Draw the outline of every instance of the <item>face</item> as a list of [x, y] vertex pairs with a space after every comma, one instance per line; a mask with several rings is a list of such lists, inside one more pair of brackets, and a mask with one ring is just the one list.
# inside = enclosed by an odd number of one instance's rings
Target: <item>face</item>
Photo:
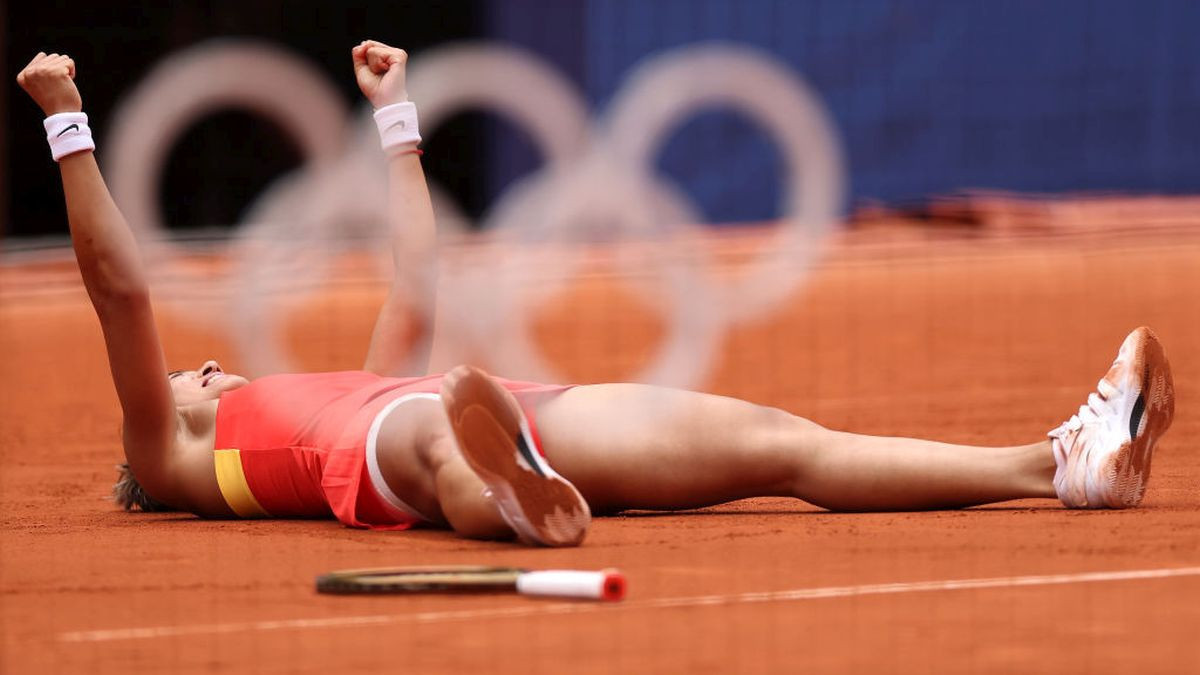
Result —
[[238, 375], [225, 373], [216, 361], [210, 360], [204, 363], [196, 370], [174, 372], [168, 377], [176, 405], [182, 405], [217, 399], [225, 392], [242, 387], [248, 383], [247, 379]]

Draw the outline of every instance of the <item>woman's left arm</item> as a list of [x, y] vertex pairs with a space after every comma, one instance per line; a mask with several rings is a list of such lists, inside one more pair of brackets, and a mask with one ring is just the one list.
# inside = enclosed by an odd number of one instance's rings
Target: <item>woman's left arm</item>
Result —
[[[374, 41], [365, 41], [351, 50], [356, 78], [363, 93], [376, 109], [388, 156], [389, 228], [391, 235], [394, 275], [387, 299], [378, 316], [363, 369], [383, 375], [422, 375], [427, 372], [433, 331], [437, 277], [437, 240], [435, 218], [417, 147], [415, 111], [408, 102], [405, 84], [407, 54], [402, 50]], [[404, 130], [405, 123], [413, 124], [413, 128]]]

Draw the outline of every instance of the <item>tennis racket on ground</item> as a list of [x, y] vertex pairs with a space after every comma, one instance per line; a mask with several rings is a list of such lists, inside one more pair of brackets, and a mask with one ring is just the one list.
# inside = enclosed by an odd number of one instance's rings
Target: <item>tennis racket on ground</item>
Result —
[[470, 593], [511, 592], [527, 595], [618, 601], [624, 597], [625, 577], [615, 569], [598, 571], [556, 570], [533, 571], [521, 568], [476, 566], [444, 566], [440, 567], [403, 567], [358, 569], [335, 571], [316, 577], [316, 590], [321, 593], [338, 594]]

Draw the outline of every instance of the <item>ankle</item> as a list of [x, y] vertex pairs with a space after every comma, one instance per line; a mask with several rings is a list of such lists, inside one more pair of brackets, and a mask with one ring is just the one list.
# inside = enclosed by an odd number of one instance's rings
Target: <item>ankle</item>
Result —
[[1024, 460], [1021, 475], [1031, 495], [1035, 497], [1054, 498], [1057, 494], [1054, 484], [1054, 479], [1058, 464], [1055, 458], [1055, 444], [1059, 441], [1051, 438], [1026, 446], [1022, 449]]
[[465, 538], [491, 540], [512, 538], [515, 534], [503, 519], [498, 509], [490, 497], [479, 496], [469, 504], [459, 503], [447, 508], [443, 507], [448, 523], [457, 534]]

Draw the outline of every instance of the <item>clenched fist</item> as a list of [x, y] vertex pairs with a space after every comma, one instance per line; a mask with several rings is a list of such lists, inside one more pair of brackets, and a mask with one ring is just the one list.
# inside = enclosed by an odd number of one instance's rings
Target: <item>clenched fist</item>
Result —
[[362, 92], [375, 108], [407, 101], [406, 82], [406, 70], [407, 54], [404, 50], [392, 47], [373, 40], [367, 40], [352, 48], [352, 56], [356, 78]]
[[80, 112], [82, 108], [81, 96], [74, 82], [75, 70], [75, 63], [70, 57], [54, 53], [48, 54], [40, 51], [25, 68], [17, 75], [17, 82], [41, 108], [46, 116], [64, 112]]

